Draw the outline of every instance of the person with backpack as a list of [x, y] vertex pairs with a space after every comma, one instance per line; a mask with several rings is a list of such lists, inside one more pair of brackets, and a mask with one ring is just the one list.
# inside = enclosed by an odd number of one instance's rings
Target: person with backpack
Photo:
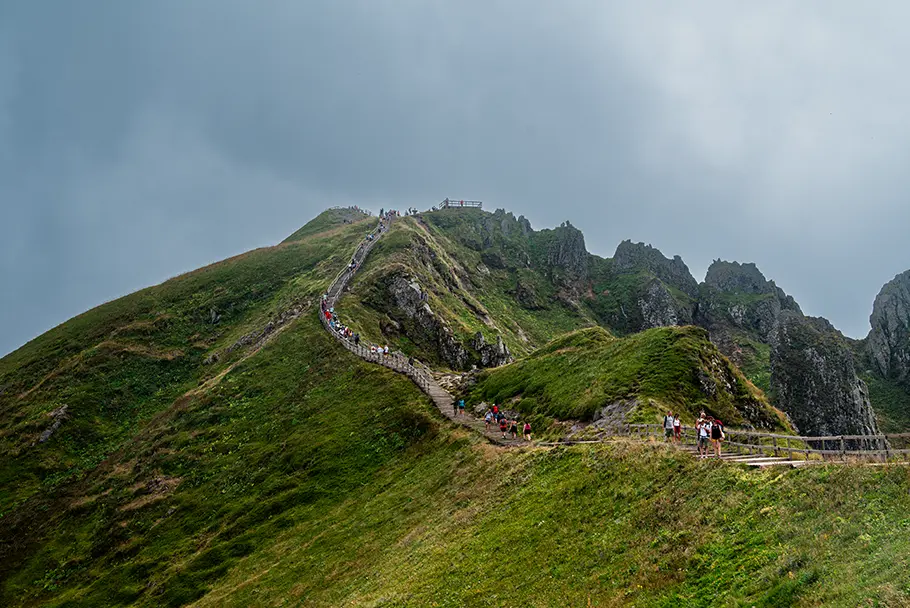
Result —
[[509, 432], [513, 440], [517, 439], [518, 433], [518, 424], [517, 420], [512, 419], [510, 422], [509, 428]]
[[681, 421], [678, 412], [674, 417], [673, 423], [674, 431], [674, 439], [677, 444], [681, 443]]
[[715, 457], [719, 459], [721, 456], [721, 443], [725, 436], [723, 429], [723, 424], [718, 419], [712, 419], [711, 424], [711, 439]]
[[508, 428], [507, 421], [504, 416], [500, 418], [499, 425], [500, 430], [502, 438], [503, 439], [507, 438], [506, 437], [506, 433]]
[[464, 399], [460, 399], [458, 402], [458, 411], [459, 415], [464, 416], [465, 414], [465, 403]]
[[526, 421], [524, 424], [523, 433], [525, 440], [530, 442], [531, 440], [531, 427], [530, 423]]
[[485, 431], [489, 431], [490, 427], [491, 424], [494, 418], [493, 415], [492, 411], [488, 410], [485, 415], [484, 417], [485, 427]]
[[672, 411], [668, 411], [664, 418], [663, 422], [663, 426], [665, 434], [665, 441], [673, 442], [674, 424], [674, 416]]

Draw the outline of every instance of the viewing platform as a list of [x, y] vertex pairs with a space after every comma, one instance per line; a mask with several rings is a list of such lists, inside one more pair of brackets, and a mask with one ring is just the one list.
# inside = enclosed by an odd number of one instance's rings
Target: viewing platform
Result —
[[451, 200], [447, 198], [440, 203], [439, 207], [440, 209], [455, 208], [482, 208], [482, 201], [458, 200]]

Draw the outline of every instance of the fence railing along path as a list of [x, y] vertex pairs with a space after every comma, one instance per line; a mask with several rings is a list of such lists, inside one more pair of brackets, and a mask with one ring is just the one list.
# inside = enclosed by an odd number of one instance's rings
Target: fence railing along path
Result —
[[[769, 466], [777, 463], [801, 466], [834, 462], [860, 462], [873, 464], [888, 463], [910, 463], [910, 433], [870, 435], [804, 436], [778, 434], [745, 429], [727, 428], [725, 432], [726, 437], [722, 442], [722, 451], [728, 455], [724, 459], [747, 461], [751, 464]], [[632, 424], [612, 428], [611, 434], [631, 437], [664, 439], [664, 430], [661, 424]], [[697, 440], [695, 427], [682, 427], [680, 444], [693, 450]]]
[[[427, 367], [416, 362], [412, 364], [401, 352], [379, 353], [362, 343], [356, 344], [351, 340], [334, 331], [324, 313], [320, 309], [320, 318], [324, 327], [341, 345], [354, 354], [364, 360], [381, 365], [409, 377], [422, 391], [428, 395], [442, 414], [451, 420], [483, 435], [491, 441], [501, 445], [516, 445], [527, 442], [520, 440], [502, 439], [501, 433], [488, 430], [483, 422], [466, 413], [458, 414], [453, 407], [455, 403], [454, 397], [438, 384]], [[332, 282], [326, 293], [326, 308], [334, 308], [352, 277], [361, 267], [366, 257], [381, 237], [385, 235], [391, 222], [391, 217], [384, 226], [381, 220], [373, 234], [373, 238], [362, 241], [351, 260], [356, 264], [353, 270], [349, 266], [340, 272]]]

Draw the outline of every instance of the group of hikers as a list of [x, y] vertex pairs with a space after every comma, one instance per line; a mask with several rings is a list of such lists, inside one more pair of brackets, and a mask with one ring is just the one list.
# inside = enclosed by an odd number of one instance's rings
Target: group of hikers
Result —
[[[709, 453], [709, 444], [714, 457], [721, 458], [721, 442], [725, 439], [724, 426], [720, 420], [701, 411], [694, 427], [696, 435], [696, 447], [699, 458], [707, 458]], [[677, 444], [682, 442], [681, 432], [682, 428], [679, 414], [668, 411], [663, 420], [663, 426], [665, 434], [665, 440]]]
[[[495, 403], [491, 408], [487, 409], [484, 416], [485, 429], [487, 432], [498, 427], [501, 434], [502, 439], [506, 439], [508, 435], [513, 439], [518, 439], [519, 435], [519, 429], [521, 429], [521, 436], [527, 441], [531, 441], [531, 425], [527, 420], [523, 424], [515, 418], [509, 419], [499, 408]], [[459, 400], [459, 413], [464, 415], [464, 400]]]

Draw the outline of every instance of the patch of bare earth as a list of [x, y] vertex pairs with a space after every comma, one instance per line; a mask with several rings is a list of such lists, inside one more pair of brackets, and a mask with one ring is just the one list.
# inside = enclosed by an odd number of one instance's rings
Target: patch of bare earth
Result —
[[163, 499], [170, 495], [177, 488], [183, 479], [177, 477], [157, 476], [146, 482], [134, 485], [131, 489], [136, 493], [141, 493], [138, 497], [120, 508], [121, 511], [129, 511], [138, 509], [152, 503]]

